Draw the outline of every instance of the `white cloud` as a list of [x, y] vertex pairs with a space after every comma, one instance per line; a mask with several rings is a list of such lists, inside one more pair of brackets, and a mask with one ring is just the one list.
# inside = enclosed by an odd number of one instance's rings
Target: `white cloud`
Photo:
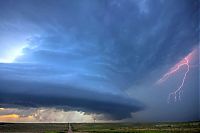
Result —
[[13, 121], [20, 122], [65, 122], [69, 123], [82, 122], [93, 122], [94, 120], [94, 115], [86, 114], [84, 112], [74, 111], [65, 111], [60, 109], [50, 108], [11, 108], [0, 108], [0, 121], [13, 122]]

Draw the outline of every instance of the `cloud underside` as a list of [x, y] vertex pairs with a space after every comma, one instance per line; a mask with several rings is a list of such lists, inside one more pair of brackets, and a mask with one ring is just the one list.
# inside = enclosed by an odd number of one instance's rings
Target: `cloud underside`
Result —
[[[104, 118], [113, 119], [122, 119], [131, 117], [131, 112], [136, 112], [145, 108], [139, 102], [131, 98], [114, 95], [103, 93], [99, 93], [90, 91], [86, 91], [74, 88], [69, 88], [61, 86], [49, 84], [31, 83], [25, 83], [17, 81], [13, 82], [9, 81], [10, 82], [3, 81], [3, 85], [1, 80], [2, 87], [6, 90], [3, 91], [1, 90], [0, 104], [2, 104], [2, 106], [11, 107], [19, 106], [24, 107], [51, 107], [63, 109], [67, 111], [73, 110], [76, 111], [81, 111], [87, 113], [103, 114], [107, 117]], [[20, 92], [14, 92], [9, 91], [9, 88], [14, 88], [12, 87], [23, 88]], [[34, 90], [33, 94], [30, 90]], [[51, 91], [56, 89], [58, 91]]]

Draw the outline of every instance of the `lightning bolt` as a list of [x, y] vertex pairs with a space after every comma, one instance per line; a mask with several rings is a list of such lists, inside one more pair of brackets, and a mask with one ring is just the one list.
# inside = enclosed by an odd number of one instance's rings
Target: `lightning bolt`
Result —
[[165, 74], [164, 74], [162, 78], [157, 81], [156, 84], [159, 84], [165, 81], [169, 78], [179, 70], [183, 67], [186, 66], [187, 69], [186, 70], [184, 73], [184, 75], [182, 79], [181, 83], [178, 88], [174, 91], [170, 93], [169, 93], [167, 102], [169, 103], [172, 97], [176, 103], [177, 99], [181, 100], [181, 94], [183, 91], [183, 89], [182, 89], [184, 85], [187, 75], [190, 70], [190, 66], [189, 62], [191, 61], [192, 57], [193, 56], [195, 51], [193, 51], [190, 53], [184, 58], [173, 67]]
[[181, 99], [181, 94], [183, 85], [184, 85], [187, 74], [189, 72], [190, 68], [189, 62], [188, 58], [184, 58], [185, 62], [185, 63], [180, 64], [178, 69], [176, 70], [177, 72], [180, 68], [180, 66], [182, 66], [186, 65], [187, 67], [187, 69], [185, 73], [184, 72], [184, 76], [182, 80], [181, 84], [175, 91], [170, 93], [168, 97], [168, 103], [169, 103], [172, 96], [174, 96], [175, 101], [177, 101], [177, 97], [178, 95], [180, 101]]

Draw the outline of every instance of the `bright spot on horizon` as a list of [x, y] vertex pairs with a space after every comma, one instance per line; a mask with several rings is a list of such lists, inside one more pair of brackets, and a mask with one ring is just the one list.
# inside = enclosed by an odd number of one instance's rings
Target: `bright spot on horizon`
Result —
[[0, 108], [0, 112], [2, 110], [4, 110], [4, 108]]
[[20, 57], [20, 56], [24, 55], [23, 50], [23, 49], [27, 47], [27, 45], [22, 45], [22, 46], [15, 48], [7, 50], [8, 54], [7, 52], [7, 55], [5, 55], [2, 57], [0, 57], [0, 63], [11, 63], [15, 62], [16, 58]]

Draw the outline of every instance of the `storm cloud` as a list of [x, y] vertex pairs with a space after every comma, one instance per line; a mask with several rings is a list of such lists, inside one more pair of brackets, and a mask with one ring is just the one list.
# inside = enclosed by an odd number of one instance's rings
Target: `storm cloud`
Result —
[[[122, 119], [131, 117], [131, 113], [144, 110], [149, 106], [138, 98], [131, 97], [127, 93], [130, 89], [137, 90], [142, 84], [147, 88], [152, 87], [155, 81], [167, 70], [183, 58], [194, 49], [196, 49], [199, 43], [198, 35], [199, 31], [198, 21], [199, 3], [195, 0], [157, 0], [153, 1], [143, 0], [128, 0], [124, 1], [120, 0], [67, 0], [69, 1], [61, 0], [57, 1], [49, 0], [10, 0], [6, 1], [0, 1], [0, 47], [1, 51], [0, 58], [0, 95], [0, 105], [17, 105], [31, 107], [61, 107], [67, 110], [79, 110], [88, 113], [97, 113], [108, 115], [113, 119]], [[150, 76], [152, 82], [146, 85], [146, 81]], [[10, 63], [2, 62], [9, 59], [13, 61]], [[15, 54], [18, 47], [21, 54]], [[199, 86], [194, 86], [197, 90]], [[153, 72], [156, 75], [152, 76]]]
[[[91, 91], [88, 91], [71, 87], [61, 86], [62, 85], [49, 84], [33, 82], [25, 83], [18, 81], [5, 81], [1, 80], [1, 87], [5, 89], [4, 91], [0, 90], [1, 96], [0, 100], [2, 105], [3, 103], [5, 107], [13, 107], [13, 105], [19, 105], [22, 107], [35, 107], [33, 108], [47, 107], [62, 108], [66, 110], [76, 111], [80, 111], [89, 113], [104, 114], [113, 119], [118, 119], [127, 118], [131, 117], [131, 113], [144, 109], [144, 105], [139, 102], [138, 101], [128, 97], [109, 94], [103, 93], [99, 93]], [[15, 90], [11, 90], [11, 88], [15, 88]], [[117, 110], [114, 113], [113, 110]]]

